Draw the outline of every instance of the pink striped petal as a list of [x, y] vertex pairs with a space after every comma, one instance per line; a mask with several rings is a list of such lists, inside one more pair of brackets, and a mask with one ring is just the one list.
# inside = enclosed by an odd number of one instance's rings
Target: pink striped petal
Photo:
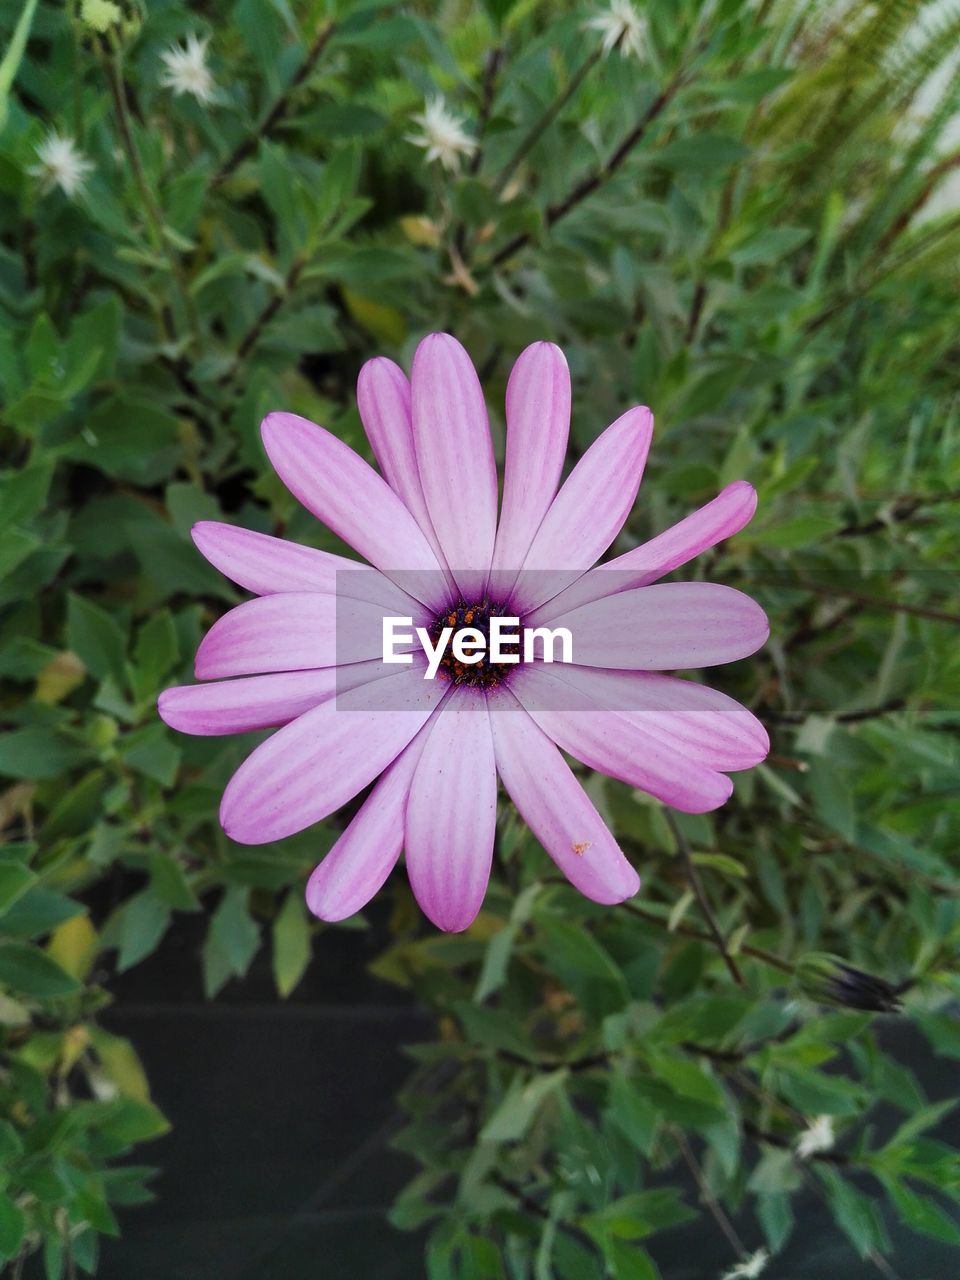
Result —
[[633, 896], [641, 885], [638, 877], [556, 746], [507, 692], [514, 708], [491, 704], [491, 719], [497, 768], [504, 785], [524, 821], [564, 875], [583, 895], [596, 902], [613, 905]]
[[[642, 671], [611, 670], [555, 662], [548, 672], [562, 686], [572, 687], [574, 702], [584, 694], [595, 707], [617, 712], [647, 734], [678, 749], [691, 760], [715, 770], [734, 771], [750, 768], [763, 760], [769, 752], [769, 738], [761, 722], [737, 701], [714, 689], [685, 679]], [[573, 704], [565, 704], [563, 689], [551, 684], [544, 695], [547, 710]]]
[[406, 862], [412, 890], [422, 910], [437, 927], [449, 932], [460, 932], [468, 927], [480, 910], [489, 880], [496, 821], [496, 773], [490, 719], [483, 696], [461, 689], [450, 696], [433, 725], [412, 781], [406, 816]]
[[273, 467], [293, 496], [369, 562], [389, 575], [402, 569], [402, 586], [437, 610], [445, 604], [440, 565], [413, 516], [386, 482], [346, 444], [324, 429], [291, 413], [272, 413], [260, 426], [264, 445]]
[[360, 371], [357, 387], [357, 402], [362, 423], [381, 472], [414, 517], [442, 566], [446, 563], [426, 506], [414, 445], [410, 384], [402, 369], [386, 357], [377, 357], [366, 362]]
[[259, 844], [280, 839], [315, 824], [343, 805], [387, 767], [419, 731], [447, 690], [440, 682], [423, 680], [423, 667], [403, 668], [395, 675], [372, 682], [324, 702], [277, 731], [242, 763], [226, 787], [220, 809], [220, 822], [228, 836], [242, 844]]
[[[254, 598], [232, 609], [214, 624], [201, 642], [195, 658], [195, 675], [200, 680], [273, 672], [305, 670], [383, 657], [383, 608], [375, 603], [312, 593], [289, 593]], [[406, 650], [416, 647], [413, 641]]]
[[259, 595], [296, 592], [335, 594], [371, 601], [396, 614], [417, 616], [425, 621], [429, 616], [418, 603], [377, 570], [359, 561], [239, 527], [212, 521], [201, 521], [192, 526], [191, 535], [197, 547], [207, 560], [238, 585]]
[[659, 584], [611, 595], [552, 618], [551, 627], [565, 626], [571, 631], [573, 661], [579, 665], [653, 671], [692, 669], [744, 659], [765, 644], [770, 631], [764, 610], [741, 591], [719, 584], [695, 582]]
[[226, 681], [167, 689], [159, 696], [158, 709], [161, 718], [171, 727], [185, 733], [208, 736], [275, 727], [287, 723], [333, 695], [336, 691], [337, 669], [329, 667], [324, 669], [261, 675]]
[[[518, 610], [525, 613], [559, 591], [566, 577], [571, 581], [591, 567], [616, 538], [635, 501], [652, 435], [653, 419], [649, 409], [639, 406], [622, 415], [594, 442], [568, 477], [544, 518], [525, 559], [513, 603]], [[571, 570], [568, 576], [558, 570]]]
[[502, 505], [493, 558], [501, 591], [510, 589], [541, 523], [555, 496], [565, 458], [570, 426], [571, 393], [569, 369], [561, 349], [549, 342], [537, 342], [526, 348], [514, 365], [506, 389], [506, 448]]
[[285, 724], [329, 698], [374, 679], [382, 678], [394, 672], [377, 660], [345, 666], [259, 675], [167, 689], [158, 698], [159, 715], [170, 727], [189, 734], [205, 736], [221, 735], [276, 727]]
[[729, 485], [711, 501], [654, 538], [614, 559], [597, 566], [539, 609], [529, 620], [530, 625], [539, 625], [558, 615], [610, 594], [651, 584], [720, 542], [736, 534], [748, 524], [756, 510], [757, 496], [752, 486], [743, 480]]
[[727, 776], [696, 763], [681, 750], [643, 731], [621, 714], [595, 708], [584, 695], [579, 705], [574, 704], [569, 687], [553, 694], [556, 710], [545, 709], [553, 677], [543, 665], [518, 667], [509, 686], [537, 724], [559, 747], [592, 768], [628, 783], [683, 812], [700, 813], [717, 808], [729, 798], [733, 785]]
[[322, 920], [333, 922], [345, 919], [362, 909], [382, 887], [399, 858], [403, 844], [406, 807], [412, 778], [430, 730], [428, 722], [383, 774], [349, 825], [311, 875], [306, 888], [306, 901], [311, 912]]
[[412, 408], [414, 441], [424, 496], [431, 520], [451, 571], [467, 601], [481, 598], [487, 582], [496, 533], [497, 511], [497, 475], [485, 401], [475, 369], [461, 343], [446, 333], [435, 333], [425, 338], [418, 346], [412, 365]]

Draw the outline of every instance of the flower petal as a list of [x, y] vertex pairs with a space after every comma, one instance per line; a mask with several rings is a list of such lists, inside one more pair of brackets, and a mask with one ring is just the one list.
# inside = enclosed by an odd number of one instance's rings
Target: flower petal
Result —
[[659, 584], [613, 594], [552, 618], [551, 627], [565, 626], [571, 631], [573, 661], [581, 665], [651, 671], [690, 669], [721, 664], [749, 656], [764, 644], [770, 631], [763, 609], [743, 592], [720, 584], [695, 582]]
[[446, 703], [434, 723], [412, 781], [406, 816], [406, 860], [411, 887], [422, 910], [438, 928], [451, 932], [466, 930], [480, 909], [489, 880], [496, 821], [496, 772], [489, 714], [483, 696], [459, 688]]
[[506, 591], [511, 587], [541, 523], [556, 494], [566, 452], [570, 423], [571, 393], [569, 369], [561, 349], [549, 342], [537, 342], [526, 348], [515, 363], [506, 388], [506, 447], [502, 505], [493, 558], [493, 569], [509, 573], [498, 585]]
[[310, 911], [321, 919], [331, 922], [342, 920], [362, 909], [379, 891], [397, 862], [403, 846], [406, 807], [412, 778], [430, 730], [429, 722], [385, 771], [346, 829], [311, 875], [306, 888], [306, 900]]
[[386, 357], [378, 357], [366, 362], [360, 371], [357, 387], [357, 403], [364, 429], [381, 471], [390, 486], [401, 499], [414, 517], [442, 566], [446, 563], [426, 505], [416, 457], [413, 434], [410, 384], [402, 369]]
[[535, 722], [559, 747], [592, 768], [637, 787], [678, 810], [693, 813], [705, 812], [723, 805], [733, 790], [728, 776], [698, 764], [681, 750], [655, 738], [615, 711], [597, 710], [585, 695], [577, 705], [570, 685], [555, 694], [557, 710], [549, 710], [549, 686], [555, 679], [543, 664], [520, 666], [511, 679], [510, 688]]
[[523, 571], [514, 596], [514, 607], [525, 613], [550, 597], [591, 567], [617, 536], [635, 501], [652, 435], [653, 419], [648, 408], [638, 407], [628, 411], [607, 428], [582, 457], [558, 493], [542, 521], [523, 564]]
[[497, 510], [497, 476], [485, 402], [475, 369], [462, 345], [446, 333], [435, 333], [425, 338], [418, 346], [412, 365], [412, 413], [415, 448], [427, 510], [451, 571], [466, 600], [478, 599], [486, 586], [496, 534]]
[[[729, 696], [694, 681], [642, 671], [611, 670], [555, 662], [548, 671], [557, 683], [545, 690], [543, 707], [551, 710], [576, 705], [582, 694], [597, 708], [618, 712], [647, 734], [678, 749], [691, 760], [715, 770], [733, 771], [751, 768], [764, 759], [769, 751], [769, 739], [764, 727], [754, 715]], [[563, 685], [573, 688], [571, 703], [565, 702]]]
[[165, 723], [178, 731], [201, 736], [222, 735], [276, 727], [287, 723], [334, 695], [391, 673], [382, 663], [373, 661], [346, 666], [258, 675], [195, 685], [169, 688], [159, 695], [158, 712]]
[[343, 805], [387, 767], [420, 729], [448, 690], [438, 681], [423, 680], [423, 666], [403, 669], [391, 677], [370, 683], [326, 701], [279, 730], [253, 751], [235, 772], [224, 793], [220, 809], [220, 823], [230, 838], [244, 844], [259, 844], [283, 838], [316, 823]]
[[288, 489], [302, 504], [372, 564], [389, 575], [403, 569], [402, 585], [435, 609], [444, 606], [443, 579], [437, 559], [411, 513], [384, 480], [348, 446], [325, 429], [293, 414], [272, 413], [262, 422], [261, 433], [270, 461]]
[[202, 521], [194, 524], [191, 533], [194, 543], [207, 560], [238, 585], [259, 595], [296, 592], [342, 595], [374, 602], [393, 612], [427, 617], [421, 606], [380, 572], [361, 562], [278, 538], [220, 522]]
[[556, 746], [505, 690], [513, 706], [491, 703], [491, 718], [497, 770], [520, 815], [564, 875], [583, 895], [599, 903], [614, 904], [633, 896], [640, 887], [639, 877], [628, 861]]
[[754, 488], [744, 480], [729, 485], [710, 502], [647, 542], [604, 564], [598, 565], [541, 608], [528, 620], [530, 625], [538, 625], [581, 605], [614, 593], [649, 585], [718, 543], [736, 534], [748, 524], [756, 509], [757, 497]]
[[[383, 608], [372, 602], [319, 594], [292, 592], [254, 598], [233, 608], [213, 625], [202, 641], [195, 657], [195, 675], [200, 680], [273, 672], [303, 670], [383, 658]], [[405, 648], [414, 649], [413, 641]]]

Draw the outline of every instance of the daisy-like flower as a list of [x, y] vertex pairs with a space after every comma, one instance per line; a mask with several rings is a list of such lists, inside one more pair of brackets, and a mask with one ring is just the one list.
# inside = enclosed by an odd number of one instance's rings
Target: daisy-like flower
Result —
[[721, 1280], [754, 1280], [761, 1275], [766, 1268], [770, 1260], [770, 1254], [766, 1248], [761, 1248], [723, 1273]]
[[835, 1143], [835, 1135], [832, 1117], [828, 1115], [822, 1115], [815, 1118], [803, 1132], [796, 1138], [795, 1149], [798, 1159], [805, 1160], [819, 1153], [831, 1150]]
[[[409, 378], [387, 358], [373, 359], [359, 373], [358, 405], [379, 473], [333, 434], [291, 413], [271, 413], [261, 426], [266, 455], [292, 494], [369, 564], [212, 521], [194, 526], [193, 539], [208, 561], [257, 597], [232, 609], [209, 630], [196, 655], [198, 685], [169, 689], [159, 700], [161, 718], [184, 733], [222, 734], [281, 726], [240, 765], [224, 792], [219, 817], [229, 837], [250, 845], [275, 841], [318, 823], [375, 781], [369, 796], [308, 881], [307, 904], [322, 920], [340, 920], [362, 908], [380, 888], [404, 851], [411, 888], [425, 913], [442, 930], [464, 930], [480, 910], [489, 877], [495, 831], [497, 776], [536, 838], [573, 885], [596, 903], [614, 904], [634, 895], [640, 881], [561, 752], [686, 812], [710, 811], [727, 801], [733, 786], [725, 772], [749, 768], [767, 755], [768, 736], [753, 715], [724, 694], [659, 671], [706, 667], [747, 657], [763, 644], [769, 632], [764, 612], [746, 595], [725, 585], [657, 581], [744, 526], [756, 508], [753, 487], [740, 481], [654, 539], [592, 569], [620, 531], [634, 504], [653, 431], [649, 409], [631, 408], [601, 434], [558, 489], [570, 429], [570, 380], [563, 354], [548, 342], [527, 347], [515, 365], [507, 386], [505, 471], [499, 517], [497, 472], [484, 398], [473, 364], [457, 340], [441, 332], [421, 341]], [[570, 631], [570, 661], [494, 660], [491, 649], [463, 661], [448, 647], [435, 679], [428, 679], [426, 642], [386, 664], [385, 632], [396, 618], [419, 627], [436, 654], [452, 631], [489, 640], [505, 617], [517, 617], [525, 643], [537, 627]]]
[[462, 118], [449, 111], [442, 98], [436, 97], [427, 101], [423, 112], [414, 116], [414, 122], [421, 126], [423, 134], [409, 136], [408, 141], [426, 150], [428, 162], [439, 161], [443, 167], [452, 172], [459, 168], [461, 158], [473, 155], [477, 148], [477, 142], [465, 131]]
[[645, 18], [637, 12], [630, 0], [610, 0], [609, 7], [586, 22], [584, 27], [599, 32], [602, 38], [602, 51], [607, 56], [618, 46], [622, 55], [642, 58], [647, 34], [647, 26]]
[[31, 167], [29, 172], [40, 179], [47, 191], [58, 185], [67, 197], [73, 197], [81, 188], [87, 175], [93, 171], [94, 165], [76, 145], [73, 139], [54, 130], [36, 147], [39, 163]]
[[174, 44], [160, 54], [165, 67], [160, 81], [163, 86], [172, 89], [176, 95], [188, 94], [205, 104], [213, 101], [215, 96], [215, 86], [213, 77], [206, 62], [206, 52], [210, 37], [199, 39], [192, 33], [183, 45]]

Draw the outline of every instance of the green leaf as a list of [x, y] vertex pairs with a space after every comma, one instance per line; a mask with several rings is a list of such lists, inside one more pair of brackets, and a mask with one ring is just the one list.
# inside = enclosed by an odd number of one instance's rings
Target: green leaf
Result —
[[90, 672], [102, 680], [111, 675], [119, 684], [124, 684], [124, 666], [126, 650], [126, 634], [112, 615], [98, 605], [77, 595], [69, 594], [67, 608], [67, 641], [69, 649], [78, 656]]
[[0, 946], [0, 982], [16, 993], [42, 1000], [72, 995], [81, 985], [43, 951], [37, 947], [18, 942], [2, 942]]
[[547, 1098], [562, 1087], [569, 1074], [565, 1069], [541, 1074], [525, 1081], [519, 1075], [515, 1076], [505, 1097], [484, 1125], [479, 1136], [481, 1141], [492, 1142], [516, 1141], [523, 1137], [532, 1123], [540, 1107]]
[[274, 922], [273, 929], [273, 969], [277, 988], [281, 996], [288, 997], [300, 980], [310, 959], [310, 933], [302, 891], [293, 888], [288, 894]]
[[638, 1091], [627, 1076], [616, 1074], [610, 1080], [608, 1102], [609, 1112], [615, 1124], [643, 1154], [649, 1156], [652, 1152], [660, 1118], [659, 1112], [653, 1102]]
[[104, 945], [118, 945], [117, 967], [122, 973], [155, 951], [168, 926], [170, 913], [168, 907], [160, 901], [148, 890], [144, 890], [128, 900], [110, 922], [102, 937]]
[[83, 748], [67, 741], [52, 729], [37, 726], [19, 729], [0, 735], [0, 776], [31, 780], [40, 780], [58, 777], [81, 763], [87, 755]]
[[900, 1220], [913, 1231], [953, 1245], [960, 1244], [960, 1224], [932, 1199], [916, 1193], [904, 1183], [891, 1176], [883, 1177], [883, 1183], [897, 1211]]
[[17, 861], [5, 861], [0, 863], [0, 915], [6, 912], [30, 887], [36, 883], [36, 876], [29, 868]]
[[0, 1194], [0, 1258], [11, 1260], [18, 1253], [26, 1228], [26, 1218], [19, 1206], [5, 1194]]
[[824, 1186], [831, 1211], [837, 1224], [852, 1242], [862, 1259], [873, 1251], [880, 1253], [886, 1252], [888, 1242], [875, 1203], [872, 1198], [861, 1192], [834, 1169], [818, 1162], [816, 1172]]

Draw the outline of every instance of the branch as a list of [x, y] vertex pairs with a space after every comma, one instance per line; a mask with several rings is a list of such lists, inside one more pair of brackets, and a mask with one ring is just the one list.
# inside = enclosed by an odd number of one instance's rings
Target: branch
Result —
[[[667, 86], [653, 101], [638, 123], [624, 138], [604, 165], [582, 179], [564, 199], [557, 204], [548, 206], [545, 216], [546, 227], [551, 228], [576, 206], [609, 180], [634, 148], [643, 138], [651, 124], [661, 115], [684, 83], [684, 73], [678, 72]], [[508, 259], [532, 240], [532, 232], [520, 232], [490, 259], [489, 266], [495, 268]]]
[[336, 29], [336, 23], [329, 21], [322, 26], [315, 39], [288, 85], [267, 110], [255, 127], [235, 148], [211, 180], [211, 185], [215, 187], [223, 183], [256, 148], [260, 141], [270, 135], [287, 113], [293, 95], [313, 71]]
[[719, 951], [734, 982], [739, 986], [744, 986], [744, 979], [733, 957], [728, 950], [725, 938], [721, 930], [708, 900], [692, 857], [689, 845], [669, 809], [664, 809], [664, 816], [671, 829], [684, 865], [688, 881], [696, 897], [702, 913], [707, 922], [710, 934]]

